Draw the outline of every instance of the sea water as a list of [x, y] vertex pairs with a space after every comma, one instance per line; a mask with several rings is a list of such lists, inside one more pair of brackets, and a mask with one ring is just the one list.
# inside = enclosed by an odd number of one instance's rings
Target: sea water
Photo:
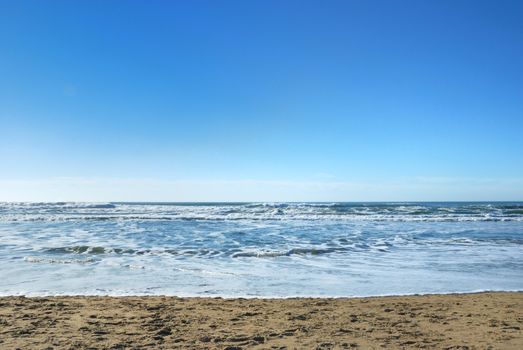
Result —
[[427, 293], [469, 292], [487, 290], [523, 290], [523, 203], [494, 203], [98, 203], [0, 203], [0, 295], [153, 295], [249, 297], [333, 296], [360, 296]]

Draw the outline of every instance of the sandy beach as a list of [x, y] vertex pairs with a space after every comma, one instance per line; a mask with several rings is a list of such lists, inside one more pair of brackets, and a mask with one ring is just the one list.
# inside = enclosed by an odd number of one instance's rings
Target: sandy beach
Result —
[[523, 349], [523, 292], [497, 292], [492, 293], [411, 296], [325, 299], [314, 298], [266, 299], [179, 298], [175, 297], [48, 297], [44, 298], [0, 297], [0, 349], [139, 349], [143, 348], [162, 349], [332, 349], [428, 348], [449, 349]]

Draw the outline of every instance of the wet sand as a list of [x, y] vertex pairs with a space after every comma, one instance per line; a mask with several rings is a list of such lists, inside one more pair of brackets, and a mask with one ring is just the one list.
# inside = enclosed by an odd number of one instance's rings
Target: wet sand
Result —
[[490, 293], [386, 297], [326, 299], [310, 298], [284, 299], [231, 299], [209, 298], [143, 297], [54, 297], [40, 298], [0, 297], [0, 349], [230, 349], [381, 349], [433, 348], [442, 349], [523, 349], [523, 293]]

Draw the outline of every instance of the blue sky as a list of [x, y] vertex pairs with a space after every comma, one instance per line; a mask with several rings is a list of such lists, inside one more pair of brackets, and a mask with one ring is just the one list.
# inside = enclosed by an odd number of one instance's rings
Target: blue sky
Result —
[[292, 200], [523, 200], [523, 2], [517, 1], [128, 1], [0, 1], [0, 200], [248, 200], [259, 201]]

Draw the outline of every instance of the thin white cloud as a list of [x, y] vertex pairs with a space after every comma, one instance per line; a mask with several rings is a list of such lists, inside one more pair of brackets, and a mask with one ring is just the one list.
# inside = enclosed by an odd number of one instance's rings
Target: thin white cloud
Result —
[[0, 201], [178, 201], [458, 201], [505, 200], [510, 201], [523, 200], [523, 179], [516, 178], [508, 179], [454, 178], [403, 178], [385, 183], [377, 182], [359, 182], [322, 180], [314, 181], [283, 181], [253, 179], [237, 180], [171, 180], [124, 178], [96, 178], [62, 177], [58, 178], [23, 180], [0, 180]]

